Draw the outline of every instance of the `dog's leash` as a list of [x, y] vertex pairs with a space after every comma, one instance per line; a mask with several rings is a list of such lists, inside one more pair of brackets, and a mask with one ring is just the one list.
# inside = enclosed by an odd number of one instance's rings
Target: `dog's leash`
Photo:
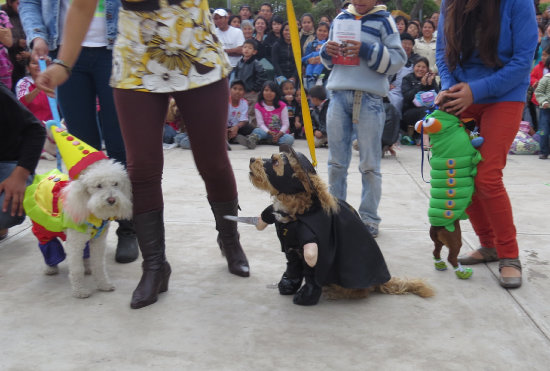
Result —
[[[61, 120], [58, 108], [57, 107], [57, 102], [55, 98], [48, 96], [48, 101], [53, 118], [59, 128], [61, 125]], [[60, 153], [59, 149], [56, 144], [56, 157], [57, 169], [62, 173], [62, 162]], [[45, 59], [39, 59], [38, 61], [41, 72], [45, 71], [47, 67]], [[45, 129], [49, 130], [49, 126]]]
[[[421, 174], [422, 180], [426, 183], [430, 184], [430, 181], [426, 181], [424, 177], [424, 146], [424, 125], [421, 125], [420, 132], [420, 147], [422, 155], [421, 156]], [[426, 114], [422, 120], [423, 121], [425, 120], [427, 116], [433, 112], [434, 110], [438, 109], [438, 106], [434, 106], [433, 108], [426, 111]], [[429, 154], [426, 155], [428, 163], [430, 162], [430, 158]]]

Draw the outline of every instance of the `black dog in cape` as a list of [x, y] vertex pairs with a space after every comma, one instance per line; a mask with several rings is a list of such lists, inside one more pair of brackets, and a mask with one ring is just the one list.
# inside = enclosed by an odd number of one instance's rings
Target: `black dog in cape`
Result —
[[294, 295], [294, 303], [300, 305], [314, 305], [318, 303], [324, 287], [331, 287], [327, 294], [331, 297], [348, 297], [353, 298], [366, 297], [370, 291], [377, 290], [385, 293], [400, 294], [411, 292], [423, 297], [433, 296], [432, 289], [420, 280], [402, 280], [391, 277], [380, 249], [355, 210], [344, 201], [336, 199], [329, 193], [325, 184], [317, 174], [313, 166], [303, 154], [295, 152], [290, 146], [282, 145], [278, 154], [273, 154], [270, 159], [250, 158], [250, 179], [254, 186], [272, 194], [273, 203], [263, 211], [257, 225], [257, 229], [263, 229], [269, 224], [275, 224], [282, 249], [287, 258], [287, 267], [278, 285], [280, 293], [284, 295]]

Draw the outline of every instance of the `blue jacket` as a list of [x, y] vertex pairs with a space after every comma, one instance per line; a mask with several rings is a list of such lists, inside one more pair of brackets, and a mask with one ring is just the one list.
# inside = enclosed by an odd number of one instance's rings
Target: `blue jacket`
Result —
[[534, 8], [531, 1], [523, 0], [502, 0], [500, 7], [500, 35], [498, 45], [498, 57], [504, 66], [497, 68], [491, 68], [484, 65], [476, 49], [473, 54], [462, 66], [458, 65], [454, 71], [450, 71], [445, 60], [445, 37], [444, 33], [445, 15], [445, 4], [449, 0], [444, 0], [441, 5], [441, 13], [438, 26], [436, 60], [441, 80], [442, 90], [448, 89], [459, 82], [465, 82], [469, 84], [473, 95], [474, 103], [491, 103], [509, 101], [517, 101], [524, 102], [529, 84], [529, 77], [533, 59], [538, 40], [538, 32]]
[[306, 55], [302, 58], [302, 62], [307, 64], [305, 72], [305, 76], [316, 76], [320, 75], [323, 71], [325, 67], [322, 63], [314, 64], [310, 64], [306, 61], [311, 58], [316, 57], [320, 55], [320, 51], [316, 51], [317, 45], [322, 45], [327, 41], [325, 40], [318, 41], [320, 40], [316, 39], [306, 46]]
[[[401, 45], [401, 40], [394, 21], [389, 12], [385, 11], [387, 7], [378, 5], [365, 15], [361, 16], [360, 20], [362, 24], [361, 30], [360, 65], [352, 66], [332, 65], [332, 59], [326, 52], [326, 42], [321, 49], [321, 61], [328, 69], [332, 69], [328, 79], [326, 88], [330, 90], [357, 90], [381, 96], [386, 96], [389, 90], [388, 75], [392, 75], [398, 72], [408, 59]], [[353, 4], [339, 14], [335, 20], [346, 19], [355, 19]], [[328, 41], [333, 40], [333, 22], [329, 35]]]
[[[19, 12], [23, 27], [25, 31], [28, 45], [37, 37], [44, 39], [48, 44], [49, 49], [53, 50], [57, 49], [61, 42], [61, 36], [59, 33], [60, 2], [64, 0], [20, 0]], [[105, 14], [107, 26], [107, 38], [108, 44], [107, 48], [112, 49], [117, 35], [118, 12], [120, 7], [120, 0], [104, 0], [105, 4]]]

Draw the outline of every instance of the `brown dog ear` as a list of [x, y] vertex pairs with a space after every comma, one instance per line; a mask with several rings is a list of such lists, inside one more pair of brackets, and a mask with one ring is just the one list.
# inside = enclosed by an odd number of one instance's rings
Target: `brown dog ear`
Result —
[[309, 160], [303, 153], [297, 152], [290, 146], [286, 144], [279, 145], [279, 151], [288, 155], [295, 159], [303, 171], [308, 174], [317, 174], [315, 169]]
[[280, 152], [285, 153], [288, 157], [293, 158], [300, 168], [305, 175], [310, 188], [314, 192], [316, 192], [316, 189], [313, 184], [310, 174], [316, 175], [315, 169], [311, 163], [305, 155], [299, 152], [297, 152], [290, 146], [286, 144], [279, 145]]

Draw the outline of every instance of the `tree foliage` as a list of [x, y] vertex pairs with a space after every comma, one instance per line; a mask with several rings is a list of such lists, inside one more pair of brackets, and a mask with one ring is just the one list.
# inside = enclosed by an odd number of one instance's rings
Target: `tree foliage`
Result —
[[[305, 13], [312, 13], [316, 21], [323, 15], [328, 15], [333, 19], [339, 10], [336, 5], [336, 3], [340, 4], [340, 0], [322, 0], [316, 4], [314, 4], [309, 0], [292, 0], [294, 5], [294, 10], [297, 18], [299, 18]], [[252, 9], [253, 13], [259, 11], [261, 4], [268, 1], [273, 7], [274, 13], [282, 16], [285, 20], [287, 19], [286, 8], [286, 0], [233, 0], [231, 3], [231, 9], [234, 14], [238, 14], [241, 5], [249, 5]], [[227, 0], [209, 0], [210, 8], [227, 8]]]
[[411, 18], [419, 19], [422, 18], [430, 17], [432, 13], [439, 10], [439, 5], [432, 0], [390, 0], [387, 4], [389, 10], [401, 10], [411, 16]]

